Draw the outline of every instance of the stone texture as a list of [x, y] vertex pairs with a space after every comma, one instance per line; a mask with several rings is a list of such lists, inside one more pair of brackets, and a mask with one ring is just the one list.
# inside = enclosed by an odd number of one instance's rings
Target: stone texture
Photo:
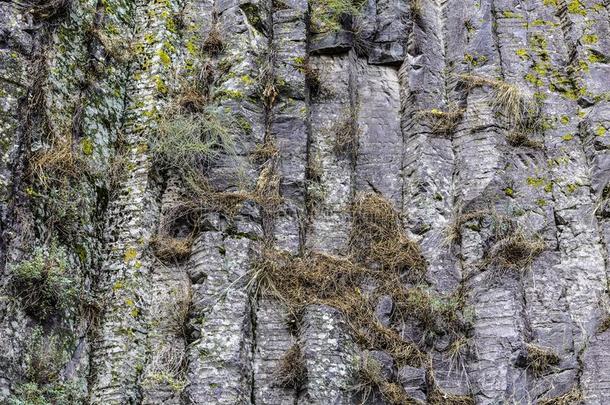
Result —
[[[383, 382], [399, 385], [411, 399], [420, 403], [461, 394], [476, 404], [535, 403], [571, 393], [590, 405], [610, 402], [608, 260], [610, 237], [610, 147], [610, 29], [608, 5], [600, 0], [551, 1], [463, 0], [427, 1], [367, 0], [354, 17], [325, 6], [329, 16], [319, 16], [319, 0], [169, 0], [165, 1], [73, 0], [67, 9], [44, 9], [20, 2], [0, 2], [0, 402], [14, 403], [27, 382], [36, 382], [48, 404], [60, 401], [44, 388], [76, 387], [83, 402], [94, 404], [309, 404], [390, 403], [381, 386], [370, 387], [368, 398], [359, 381], [361, 359], [371, 356], [381, 364]], [[426, 264], [425, 287], [445, 300], [460, 294], [467, 306], [463, 316], [466, 331], [457, 350], [450, 332], [424, 331], [416, 313], [403, 313], [404, 304], [384, 295], [370, 308], [380, 325], [394, 330], [424, 353], [425, 361], [399, 364], [386, 348], [363, 346], [341, 310], [315, 302], [296, 315], [282, 302], [260, 292], [250, 280], [260, 252], [272, 245], [294, 255], [317, 253], [345, 257], [350, 253], [351, 205], [359, 192], [379, 193], [398, 211], [404, 231], [420, 245]], [[151, 242], [172, 206], [190, 189], [179, 173], [159, 167], [151, 150], [160, 122], [186, 89], [205, 80], [205, 99], [239, 122], [234, 153], [223, 153], [200, 168], [214, 192], [242, 193], [244, 202], [232, 213], [199, 201], [203, 213], [170, 230], [175, 233], [195, 231], [192, 249], [185, 259], [170, 264], [155, 257]], [[14, 267], [39, 247], [61, 246], [80, 276], [78, 290], [88, 303], [76, 312], [64, 311], [44, 321], [26, 312], [14, 287]], [[539, 236], [546, 248], [520, 271], [500, 271], [491, 253], [497, 246], [499, 217], [509, 218], [522, 233]], [[517, 129], [498, 103], [498, 92], [493, 85], [468, 85], [474, 76], [503, 82], [534, 105], [528, 113], [538, 115], [527, 136], [540, 144], [516, 145], [509, 141]], [[60, 335], [69, 337], [55, 364], [60, 369], [46, 382], [33, 379], [31, 336], [41, 329], [47, 342]], [[33, 169], [41, 153], [67, 143], [71, 152], [58, 162], [79, 161], [77, 172], [67, 183], [36, 178]], [[296, 344], [300, 348], [307, 378], [294, 387], [278, 384], [282, 360]], [[526, 344], [540, 345], [558, 354], [559, 362], [540, 374], [527, 365]], [[455, 126], [441, 134], [427, 116], [459, 110]], [[271, 206], [262, 203], [257, 187], [272, 179], [282, 200]], [[341, 150], [336, 145], [348, 127], [353, 142]], [[378, 286], [373, 278], [356, 290], [373, 293]], [[333, 18], [335, 23], [322, 28], [312, 23], [312, 19]], [[216, 34], [223, 45], [215, 50], [205, 43]], [[260, 160], [255, 153], [267, 145], [274, 152]], [[68, 198], [59, 195], [62, 185], [73, 191]]]

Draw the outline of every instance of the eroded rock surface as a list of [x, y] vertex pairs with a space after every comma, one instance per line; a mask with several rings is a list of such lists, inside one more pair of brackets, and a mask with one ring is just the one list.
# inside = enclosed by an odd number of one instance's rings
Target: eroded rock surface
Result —
[[406, 404], [610, 404], [610, 298], [608, 291], [610, 144], [610, 7], [601, 0], [408, 0], [234, 0], [52, 0], [39, 2], [0, 1], [0, 400], [3, 404]]

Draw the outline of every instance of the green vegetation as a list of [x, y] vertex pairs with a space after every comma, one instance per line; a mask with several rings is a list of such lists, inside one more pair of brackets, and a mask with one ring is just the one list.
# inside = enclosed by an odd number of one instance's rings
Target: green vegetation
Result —
[[66, 348], [69, 344], [66, 338], [62, 339], [59, 335], [45, 335], [41, 327], [36, 327], [32, 331], [26, 346], [25, 360], [26, 364], [26, 381], [16, 386], [14, 393], [8, 400], [8, 405], [70, 405], [84, 403], [84, 389], [75, 382], [65, 382], [60, 380], [60, 371], [69, 358]]
[[151, 143], [151, 151], [156, 164], [165, 169], [173, 170], [187, 177], [201, 171], [223, 154], [234, 154], [236, 145], [237, 123], [230, 112], [221, 107], [205, 107], [200, 111], [193, 113], [172, 112], [161, 118], [159, 125], [158, 135]]
[[25, 259], [11, 267], [11, 275], [14, 293], [20, 300], [25, 311], [32, 316], [41, 319], [45, 319], [56, 312], [69, 310], [76, 312], [80, 303], [81, 296], [80, 292], [81, 286], [80, 274], [69, 264], [66, 252], [61, 248], [53, 244], [48, 250], [38, 247], [32, 253], [31, 258]]
[[350, 16], [354, 17], [360, 15], [362, 5], [365, 3], [361, 0], [310, 0], [311, 19], [311, 23], [314, 31], [320, 32], [339, 31], [342, 27], [342, 21], [346, 16]]

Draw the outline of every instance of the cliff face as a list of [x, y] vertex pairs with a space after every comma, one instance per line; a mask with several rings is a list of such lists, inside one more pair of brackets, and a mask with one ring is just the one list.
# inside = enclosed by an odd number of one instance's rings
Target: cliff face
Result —
[[286, 404], [411, 403], [454, 404], [607, 404], [610, 400], [610, 310], [607, 262], [610, 234], [608, 129], [610, 125], [610, 22], [607, 2], [583, 0], [506, 1], [502, 0], [395, 1], [305, 0], [191, 0], [46, 0], [35, 2], [0, 1], [0, 289], [0, 402], [12, 404], [213, 404]]

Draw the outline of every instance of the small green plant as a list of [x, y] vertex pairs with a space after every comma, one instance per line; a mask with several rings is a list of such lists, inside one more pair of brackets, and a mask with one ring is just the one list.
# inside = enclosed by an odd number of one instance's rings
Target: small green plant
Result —
[[10, 268], [14, 293], [20, 300], [25, 311], [32, 316], [40, 319], [44, 319], [58, 311], [69, 310], [76, 311], [79, 305], [80, 297], [81, 280], [77, 270], [70, 265], [66, 252], [61, 248], [53, 244], [46, 250], [40, 247], [34, 250], [31, 258], [25, 259]]
[[223, 154], [235, 154], [236, 138], [238, 124], [230, 112], [221, 107], [208, 106], [203, 111], [195, 113], [178, 113], [174, 111], [161, 118], [158, 130], [158, 135], [151, 143], [151, 150], [156, 164], [163, 168], [173, 170], [186, 177], [194, 173], [200, 173], [210, 164]]
[[12, 396], [8, 400], [8, 405], [68, 405], [84, 403], [84, 389], [75, 381], [61, 381], [60, 372], [70, 357], [66, 348], [71, 345], [67, 338], [54, 334], [46, 335], [41, 327], [34, 327], [25, 348], [26, 380], [16, 386]]
[[328, 32], [339, 31], [342, 27], [343, 19], [348, 16], [356, 16], [360, 15], [362, 6], [364, 2], [360, 0], [313, 0], [310, 2], [311, 16], [311, 23], [314, 31], [321, 32]]

